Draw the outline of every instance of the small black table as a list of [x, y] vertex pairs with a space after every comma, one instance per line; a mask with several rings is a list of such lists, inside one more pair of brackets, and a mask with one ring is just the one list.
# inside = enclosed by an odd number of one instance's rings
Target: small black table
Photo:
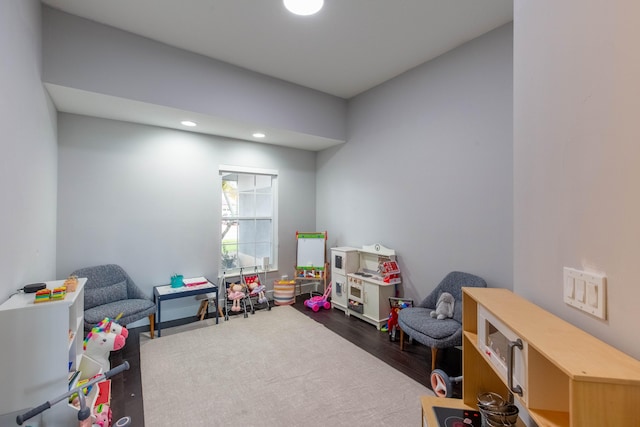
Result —
[[183, 286], [175, 288], [170, 285], [154, 286], [154, 298], [157, 308], [157, 329], [158, 337], [161, 337], [161, 305], [162, 301], [204, 294], [212, 293], [213, 295], [215, 306], [215, 314], [216, 324], [219, 324], [218, 305], [218, 287], [210, 281], [207, 281], [207, 283], [190, 286]]

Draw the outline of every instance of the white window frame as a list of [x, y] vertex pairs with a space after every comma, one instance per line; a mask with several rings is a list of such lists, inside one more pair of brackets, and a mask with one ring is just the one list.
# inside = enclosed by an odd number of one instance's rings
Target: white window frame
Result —
[[[236, 174], [261, 175], [270, 176], [272, 180], [271, 191], [272, 189], [272, 212], [271, 219], [272, 223], [271, 238], [271, 254], [267, 265], [256, 265], [260, 271], [272, 271], [277, 270], [278, 261], [277, 257], [278, 239], [278, 171], [273, 169], [268, 169], [228, 165], [219, 165], [219, 175], [220, 179], [218, 187], [220, 194], [220, 199], [222, 199], [222, 185], [223, 181], [222, 177], [227, 174]], [[240, 270], [239, 266], [232, 268], [225, 268], [222, 264], [223, 243], [222, 240], [222, 227], [218, 237], [219, 246], [218, 267], [221, 273], [230, 276], [239, 274]], [[222, 226], [224, 219], [229, 218], [222, 215], [222, 211], [223, 205], [221, 205], [220, 218], [220, 225]], [[251, 272], [255, 266], [250, 266]], [[249, 268], [249, 265], [242, 268]]]

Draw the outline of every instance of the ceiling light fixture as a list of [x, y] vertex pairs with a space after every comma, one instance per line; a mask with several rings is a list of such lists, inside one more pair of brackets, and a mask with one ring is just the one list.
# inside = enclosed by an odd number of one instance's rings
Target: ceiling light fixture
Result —
[[187, 120], [181, 121], [181, 123], [184, 126], [190, 127], [194, 127], [198, 125], [195, 122]]
[[325, 0], [283, 0], [284, 6], [291, 12], [298, 15], [304, 15], [302, 16], [312, 15], [318, 12], [323, 6]]
[[253, 133], [253, 137], [258, 138], [265, 138], [266, 136], [265, 134], [260, 132], [255, 132], [257, 133]]

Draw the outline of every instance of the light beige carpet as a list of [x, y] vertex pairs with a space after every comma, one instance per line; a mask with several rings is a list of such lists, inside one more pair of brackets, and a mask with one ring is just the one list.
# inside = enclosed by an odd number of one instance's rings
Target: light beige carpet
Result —
[[420, 395], [434, 395], [430, 390], [289, 306], [280, 306], [269, 311], [261, 310], [245, 319], [241, 316], [232, 316], [230, 320], [216, 325], [210, 320], [199, 322], [200, 328], [178, 332], [167, 329], [158, 340], [141, 339], [141, 371], [143, 388], [145, 423], [148, 427], [187, 426], [404, 426], [421, 424]]

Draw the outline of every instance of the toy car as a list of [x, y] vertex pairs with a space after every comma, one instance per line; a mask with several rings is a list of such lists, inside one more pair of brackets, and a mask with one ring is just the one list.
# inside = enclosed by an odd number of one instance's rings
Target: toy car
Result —
[[325, 309], [331, 309], [331, 304], [329, 301], [329, 296], [331, 293], [332, 283], [330, 282], [324, 294], [320, 296], [314, 296], [304, 301], [304, 305], [309, 308], [316, 312], [322, 307]]

